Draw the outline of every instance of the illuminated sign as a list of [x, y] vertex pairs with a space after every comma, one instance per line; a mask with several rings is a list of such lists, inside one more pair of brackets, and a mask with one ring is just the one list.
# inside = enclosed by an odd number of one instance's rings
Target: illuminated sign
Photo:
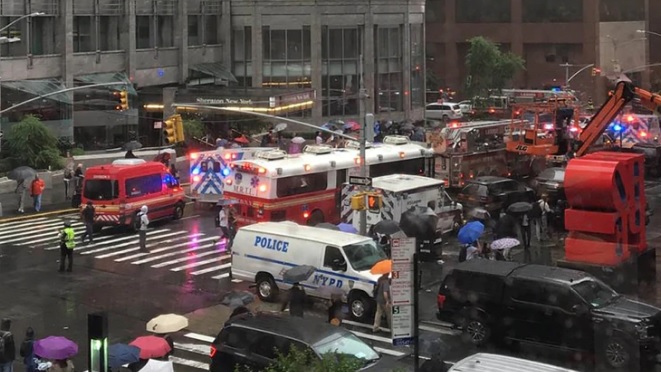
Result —
[[198, 98], [200, 97], [196, 98], [196, 102], [202, 104], [214, 105], [221, 104], [253, 104], [252, 99], [240, 99], [218, 98]]

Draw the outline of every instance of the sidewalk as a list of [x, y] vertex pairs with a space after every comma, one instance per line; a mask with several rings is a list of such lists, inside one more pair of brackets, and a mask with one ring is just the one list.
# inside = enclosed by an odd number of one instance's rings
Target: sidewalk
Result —
[[0, 220], [28, 218], [37, 214], [55, 214], [59, 211], [73, 210], [71, 204], [71, 200], [65, 200], [64, 189], [64, 184], [60, 182], [56, 182], [50, 189], [46, 189], [42, 197], [42, 207], [40, 212], [34, 211], [32, 199], [28, 194], [24, 203], [25, 213], [18, 213], [19, 195], [16, 193], [6, 193], [0, 194], [0, 202], [2, 215], [0, 216]]

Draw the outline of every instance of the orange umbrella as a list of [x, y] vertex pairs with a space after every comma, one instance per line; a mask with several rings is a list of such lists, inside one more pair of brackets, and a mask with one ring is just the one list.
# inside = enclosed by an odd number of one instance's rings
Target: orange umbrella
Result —
[[392, 261], [390, 260], [383, 260], [378, 262], [370, 269], [370, 273], [377, 275], [388, 274], [392, 271]]

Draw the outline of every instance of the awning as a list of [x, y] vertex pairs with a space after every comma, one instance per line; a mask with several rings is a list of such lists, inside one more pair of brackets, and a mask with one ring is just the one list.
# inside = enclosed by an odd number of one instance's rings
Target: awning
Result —
[[54, 79], [46, 79], [44, 80], [31, 80], [9, 81], [3, 81], [1, 85], [4, 88], [13, 89], [34, 95], [36, 97], [47, 95], [44, 99], [48, 99], [58, 101], [67, 104], [71, 104], [73, 100], [73, 97], [66, 93], [60, 93], [48, 95], [49, 94], [66, 89], [66, 86], [60, 80]]
[[189, 66], [190, 70], [196, 71], [213, 77], [218, 78], [232, 82], [238, 82], [234, 75], [233, 75], [229, 69], [225, 67], [222, 63], [218, 62], [212, 63], [206, 63]]
[[137, 93], [133, 86], [133, 84], [125, 73], [121, 72], [115, 72], [113, 73], [102, 73], [83, 75], [75, 76], [74, 80], [85, 83], [92, 84], [112, 83], [117, 82], [122, 82], [126, 84], [125, 86], [119, 85], [114, 85], [108, 86], [108, 89], [113, 90], [125, 90], [131, 95], [137, 95]]

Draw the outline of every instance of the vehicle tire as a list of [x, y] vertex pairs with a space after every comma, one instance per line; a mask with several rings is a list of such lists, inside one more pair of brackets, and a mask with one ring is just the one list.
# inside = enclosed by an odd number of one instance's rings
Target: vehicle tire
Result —
[[369, 321], [373, 308], [374, 300], [368, 296], [364, 293], [360, 292], [354, 292], [349, 294], [348, 303], [350, 313], [353, 319], [363, 323]]
[[631, 344], [624, 338], [616, 336], [612, 336], [607, 338], [601, 345], [601, 350], [599, 350], [598, 358], [602, 359], [607, 367], [617, 370], [623, 370], [630, 366], [632, 362], [632, 358], [634, 354], [631, 347]]
[[466, 320], [463, 328], [463, 332], [462, 336], [465, 341], [470, 343], [475, 346], [484, 346], [489, 340], [491, 336], [491, 327], [484, 318], [485, 317], [475, 314], [471, 314]]
[[264, 301], [271, 302], [276, 301], [279, 291], [279, 289], [276, 284], [272, 276], [268, 274], [259, 274], [255, 280], [256, 284], [256, 291], [259, 298]]
[[184, 214], [184, 209], [185, 205], [182, 203], [177, 203], [174, 208], [173, 214], [172, 217], [173, 220], [178, 220], [182, 218]]
[[322, 211], [318, 210], [314, 210], [311, 214], [307, 221], [307, 225], [310, 226], [315, 226], [321, 223], [325, 222], [325, 217]]

